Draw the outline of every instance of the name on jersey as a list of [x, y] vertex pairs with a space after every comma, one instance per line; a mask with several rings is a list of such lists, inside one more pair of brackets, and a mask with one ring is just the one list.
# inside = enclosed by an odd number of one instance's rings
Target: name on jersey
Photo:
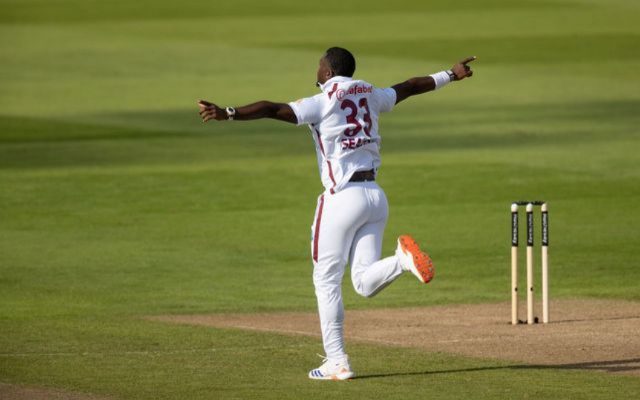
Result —
[[350, 95], [355, 95], [359, 94], [372, 93], [373, 87], [368, 85], [356, 85], [351, 87], [347, 90], [341, 89], [337, 89], [337, 84], [335, 84], [331, 91], [328, 94], [330, 100], [335, 91], [337, 100], [342, 100], [345, 96]]
[[370, 138], [346, 138], [341, 140], [341, 145], [342, 145], [341, 149], [344, 150], [355, 149], [370, 143], [375, 142]]

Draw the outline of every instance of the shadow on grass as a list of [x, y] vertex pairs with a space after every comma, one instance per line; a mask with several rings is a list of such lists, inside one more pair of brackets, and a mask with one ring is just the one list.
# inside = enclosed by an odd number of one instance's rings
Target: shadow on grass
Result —
[[634, 358], [630, 359], [602, 361], [551, 365], [529, 365], [519, 364], [515, 365], [495, 366], [468, 368], [440, 370], [434, 370], [410, 372], [403, 372], [382, 374], [360, 375], [353, 379], [365, 379], [395, 377], [410, 376], [416, 376], [440, 374], [447, 374], [499, 370], [525, 370], [529, 369], [542, 370], [552, 369], [569, 370], [581, 370], [602, 371], [611, 373], [622, 372], [640, 371], [640, 358]]
[[[161, 162], [193, 158], [199, 149], [202, 158], [220, 160], [241, 158], [298, 156], [303, 153], [313, 158], [313, 144], [306, 129], [275, 121], [202, 124], [195, 110], [170, 110], [159, 112], [133, 112], [97, 115], [79, 118], [46, 119], [12, 116], [0, 116], [0, 167], [13, 168], [139, 164], [141, 160]], [[639, 115], [640, 101], [632, 100], [608, 102], [588, 102], [576, 104], [485, 105], [481, 104], [466, 105], [454, 115], [450, 114], [451, 106], [434, 104], [429, 110], [429, 118], [418, 117], [414, 114], [408, 119], [391, 116], [382, 128], [383, 153], [423, 151], [518, 148], [528, 146], [573, 146], [577, 143], [597, 143], [638, 138], [635, 128], [640, 121]]]
[[[499, 134], [502, 140], [510, 134], [508, 126], [523, 126], [519, 133], [533, 133], [522, 138], [525, 142], [543, 140], [553, 135], [554, 122], [569, 123], [573, 122], [588, 123], [600, 123], [608, 121], [616, 126], [636, 126], [640, 121], [640, 100], [628, 100], [572, 103], [488, 104], [472, 104], [456, 105], [456, 113], [452, 114], [453, 104], [431, 103], [423, 119], [408, 111], [399, 111], [389, 118], [385, 118], [381, 133], [386, 143], [392, 141], [395, 136], [405, 136], [404, 132], [411, 131], [411, 139], [415, 139], [415, 133], [428, 132], [424, 137], [435, 148], [464, 147], [474, 147]], [[292, 125], [270, 120], [232, 123], [202, 123], [195, 109], [179, 109], [159, 111], [143, 111], [99, 114], [80, 117], [50, 118], [36, 118], [21, 116], [0, 115], [0, 143], [27, 142], [48, 142], [116, 139], [145, 140], [154, 137], [214, 136], [228, 139], [240, 136], [269, 133], [299, 135], [301, 128]], [[538, 130], [542, 125], [550, 134], [540, 135]], [[409, 114], [410, 119], [400, 118], [399, 113]], [[514, 140], [507, 140], [504, 144], [513, 145]], [[565, 129], [558, 128], [559, 134]], [[494, 129], [486, 128], [495, 125]]]

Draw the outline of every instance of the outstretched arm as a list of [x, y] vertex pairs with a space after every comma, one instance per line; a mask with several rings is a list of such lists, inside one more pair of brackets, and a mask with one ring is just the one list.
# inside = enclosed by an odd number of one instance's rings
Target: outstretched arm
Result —
[[283, 103], [275, 103], [267, 101], [261, 101], [244, 106], [235, 108], [235, 114], [232, 116], [229, 115], [226, 109], [221, 108], [217, 105], [201, 99], [198, 104], [200, 110], [199, 114], [204, 122], [214, 119], [219, 121], [231, 119], [238, 120], [250, 120], [264, 118], [270, 118], [292, 123], [297, 124], [297, 118], [291, 107], [287, 104]]
[[[412, 78], [404, 82], [397, 84], [391, 87], [396, 91], [396, 104], [411, 96], [420, 94], [437, 89], [437, 83], [433, 76], [426, 76]], [[473, 57], [469, 57], [454, 65], [450, 71], [449, 78], [445, 76], [444, 77], [446, 83], [452, 80], [458, 81], [472, 76], [473, 72], [467, 64], [476, 59], [474, 55]]]

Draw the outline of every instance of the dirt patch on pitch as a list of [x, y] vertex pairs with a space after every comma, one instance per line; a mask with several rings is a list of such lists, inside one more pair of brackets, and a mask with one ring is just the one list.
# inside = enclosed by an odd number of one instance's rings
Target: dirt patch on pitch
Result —
[[57, 389], [30, 387], [0, 383], [0, 399], [7, 400], [79, 400], [105, 400], [108, 398], [81, 393], [77, 393], [60, 390]]
[[[513, 326], [509, 324], [510, 314], [510, 304], [461, 305], [398, 309], [354, 310], [345, 312], [345, 336], [347, 340], [397, 346], [418, 348], [434, 352], [442, 352], [466, 356], [514, 361], [520, 363], [560, 368], [596, 370], [640, 376], [640, 303], [635, 302], [600, 300], [562, 300], [551, 302], [551, 323], [545, 324]], [[168, 316], [152, 317], [150, 319], [176, 323], [211, 326], [221, 328], [234, 328], [295, 335], [320, 336], [318, 317], [313, 313], [268, 313], [264, 314], [231, 314]]]

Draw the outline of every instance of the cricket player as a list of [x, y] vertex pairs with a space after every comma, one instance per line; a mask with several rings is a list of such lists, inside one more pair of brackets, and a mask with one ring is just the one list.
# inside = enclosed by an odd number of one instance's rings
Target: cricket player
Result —
[[405, 272], [411, 272], [423, 283], [428, 283], [435, 275], [432, 261], [411, 236], [403, 235], [398, 238], [395, 254], [381, 259], [383, 235], [388, 216], [388, 206], [385, 194], [375, 180], [381, 163], [379, 150], [381, 139], [378, 129], [378, 119], [381, 113], [391, 111], [395, 105], [409, 97], [438, 89], [454, 81], [459, 81], [472, 76], [473, 72], [468, 65], [475, 57], [466, 58], [448, 70], [421, 77], [415, 77], [388, 88], [378, 88], [365, 81], [353, 78], [356, 66], [354, 57], [348, 50], [332, 46], [320, 57], [316, 84], [320, 90], [319, 94], [288, 103], [261, 101], [244, 106], [223, 108], [202, 99], [198, 103], [202, 120], [239, 121], [270, 118], [300, 125], [308, 125], [315, 144], [321, 180], [325, 190], [318, 198], [312, 229], [311, 253], [314, 267], [313, 280], [317, 301], [324, 348], [326, 355], [321, 366], [309, 372], [308, 378], [324, 380], [345, 380], [355, 376], [346, 353], [343, 334], [344, 310], [341, 291], [341, 284], [347, 263], [350, 263], [352, 283], [357, 293], [366, 297], [374, 296]]

